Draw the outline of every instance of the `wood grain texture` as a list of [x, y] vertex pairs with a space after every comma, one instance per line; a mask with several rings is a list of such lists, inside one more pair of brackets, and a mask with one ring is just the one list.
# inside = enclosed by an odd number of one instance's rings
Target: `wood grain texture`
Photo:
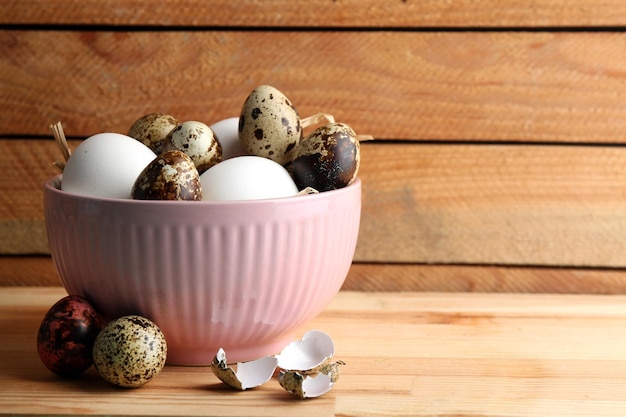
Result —
[[[626, 265], [626, 149], [621, 147], [524, 145], [435, 144], [369, 142], [363, 144], [360, 176], [363, 182], [362, 222], [355, 259], [361, 262], [383, 262], [570, 266], [622, 268]], [[15, 157], [9, 159], [9, 167], [0, 182], [0, 254], [48, 253], [43, 220], [42, 181], [57, 173], [49, 163], [60, 156], [52, 140], [12, 140], [0, 140], [0, 150]]]
[[62, 380], [52, 375], [39, 361], [35, 347], [35, 337], [41, 319], [49, 307], [64, 294], [61, 288], [0, 288], [0, 329], [3, 339], [0, 350], [0, 407], [4, 413], [27, 415], [73, 414], [123, 415], [284, 416], [487, 416], [511, 417], [567, 415], [573, 417], [594, 416], [613, 417], [626, 415], [623, 387], [626, 382], [626, 336], [622, 328], [626, 317], [626, 298], [622, 296], [390, 293], [341, 292], [324, 312], [301, 330], [318, 329], [328, 332], [335, 341], [335, 358], [347, 362], [332, 392], [317, 399], [302, 401], [291, 398], [273, 380], [255, 390], [236, 392], [226, 389], [206, 367], [167, 367], [155, 379], [140, 389], [120, 390], [101, 380], [93, 368], [76, 380]]
[[5, 164], [0, 182], [0, 279], [4, 285], [57, 285], [56, 276], [49, 261], [43, 219], [41, 182], [57, 172], [49, 163], [60, 156], [49, 138], [48, 124], [61, 120], [71, 138], [79, 139], [105, 131], [125, 132], [137, 116], [154, 111], [170, 113], [181, 119], [211, 122], [237, 115], [246, 96], [258, 84], [273, 84], [288, 95], [304, 117], [323, 110], [378, 140], [363, 145], [363, 221], [354, 265], [344, 287], [363, 291], [400, 290], [624, 293], [622, 272], [626, 265], [626, 201], [624, 141], [626, 129], [626, 63], [622, 58], [626, 53], [626, 5], [616, 0], [455, 1], [321, 0], [302, 1], [276, 0], [165, 0], [157, 2], [138, 0], [6, 0], [0, 2], [0, 126], [0, 150]]
[[0, 24], [132, 25], [165, 26], [288, 27], [375, 27], [395, 28], [414, 27], [529, 27], [623, 26], [626, 22], [626, 7], [619, 0], [575, 0], [571, 1], [555, 0], [536, 0], [528, 3], [510, 0], [489, 0], [477, 2], [470, 0], [458, 0], [451, 2], [432, 0], [416, 1], [364, 0], [329, 1], [325, 0], [298, 1], [280, 0], [252, 0], [240, 2], [221, 0], [208, 2], [200, 0], [167, 0], [147, 3], [141, 0], [117, 0], [104, 2], [96, 0], [4, 0], [0, 5]]
[[367, 292], [378, 291], [453, 292], [512, 293], [589, 294], [626, 294], [626, 271], [622, 269], [602, 269], [584, 268], [504, 266], [466, 265], [439, 264], [435, 265], [414, 264], [366, 263], [354, 263], [342, 289], [346, 291], [363, 291]]
[[399, 145], [363, 146], [363, 218], [357, 251], [357, 260], [388, 262], [460, 263], [536, 265], [623, 266], [626, 260], [626, 236], [622, 230], [626, 225], [625, 174], [626, 149], [618, 147], [464, 145]]
[[[563, 268], [565, 267], [540, 268], [519, 266], [448, 265], [353, 263], [341, 290], [346, 291], [379, 292], [464, 292], [532, 293], [571, 294], [626, 294], [626, 269]], [[17, 286], [60, 286], [60, 281], [51, 258], [47, 256], [6, 256], [0, 256], [0, 287]]]
[[210, 123], [238, 114], [248, 93], [259, 84], [272, 84], [289, 96], [303, 117], [325, 111], [352, 125], [359, 134], [370, 134], [380, 139], [530, 142], [575, 142], [622, 143], [626, 129], [626, 109], [622, 103], [626, 92], [626, 61], [620, 58], [626, 53], [626, 34], [620, 32], [598, 33], [501, 32], [273, 31], [173, 31], [157, 32], [145, 31], [40, 31], [0, 30], [0, 107], [13, 110], [0, 113], [0, 135], [48, 135], [48, 124], [62, 120], [69, 135], [83, 137], [105, 131], [126, 131], [135, 119], [148, 112], [166, 112], [184, 120], [200, 120]]

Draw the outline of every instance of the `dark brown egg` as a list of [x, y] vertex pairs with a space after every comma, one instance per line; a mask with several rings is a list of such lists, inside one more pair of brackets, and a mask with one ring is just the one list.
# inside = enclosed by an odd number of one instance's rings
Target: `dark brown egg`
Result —
[[193, 160], [187, 155], [181, 151], [177, 150], [171, 150], [163, 153], [149, 164], [139, 175], [132, 188], [132, 198], [142, 200], [183, 200], [200, 201], [202, 198], [201, 184], [198, 171], [195, 166]]
[[354, 181], [357, 176], [360, 162], [360, 145], [354, 130], [345, 123], [331, 123], [315, 130], [301, 142], [290, 168], [294, 181], [300, 190], [311, 187], [321, 192], [345, 187]]
[[92, 350], [94, 342], [102, 327], [98, 314], [87, 300], [80, 296], [74, 295], [69, 295], [56, 302], [45, 315], [41, 323], [37, 336], [37, 351], [42, 362], [49, 370], [61, 376], [72, 377], [80, 374], [89, 368], [93, 363]]

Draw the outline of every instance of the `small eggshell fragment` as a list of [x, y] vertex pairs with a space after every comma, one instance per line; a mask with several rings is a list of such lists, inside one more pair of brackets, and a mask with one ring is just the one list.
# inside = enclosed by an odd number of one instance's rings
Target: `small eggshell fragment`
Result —
[[211, 369], [220, 380], [233, 389], [244, 390], [257, 387], [269, 381], [273, 375], [277, 365], [277, 359], [274, 357], [265, 357], [251, 361], [237, 363], [235, 368], [228, 366], [225, 351], [220, 348], [214, 360], [211, 365]]
[[334, 352], [334, 344], [329, 335], [320, 331], [314, 330], [306, 333], [301, 340], [290, 343], [276, 356], [278, 360], [278, 366], [281, 370], [278, 379], [281, 386], [294, 395], [302, 399], [321, 396], [329, 391], [337, 380], [339, 375], [339, 365], [344, 365], [343, 361], [331, 362]]
[[167, 345], [163, 334], [156, 324], [144, 317], [133, 315], [121, 317], [109, 323], [96, 338], [93, 348], [93, 356], [94, 364], [100, 375], [106, 380], [115, 385], [132, 388], [140, 386], [148, 382], [160, 373], [165, 364], [167, 356]]
[[300, 189], [311, 187], [321, 192], [345, 187], [356, 179], [360, 163], [360, 144], [354, 131], [351, 127], [343, 123], [331, 123], [317, 129], [304, 139], [300, 143], [290, 169], [294, 180]]
[[163, 151], [176, 150], [182, 151], [191, 158], [200, 174], [210, 167], [216, 164], [222, 160], [222, 149], [220, 144], [215, 137], [213, 132], [210, 127], [203, 123], [198, 121], [185, 121], [171, 130], [166, 139], [163, 147]]
[[88, 369], [93, 364], [92, 349], [95, 339], [102, 328], [102, 324], [98, 315], [89, 302], [83, 297], [76, 295], [68, 295], [55, 303], [48, 311], [42, 321], [37, 334], [37, 351], [42, 362], [50, 371], [61, 376], [68, 377], [76, 376]]
[[299, 116], [291, 101], [280, 91], [270, 85], [263, 85], [254, 89], [247, 98], [243, 105], [239, 120], [239, 138], [242, 148], [250, 154], [268, 158], [284, 165], [290, 163], [294, 156], [298, 145], [302, 137], [302, 129]]
[[81, 142], [68, 160], [64, 169], [61, 184], [61, 189], [69, 193], [88, 196], [107, 198], [131, 198], [131, 191], [136, 178], [149, 163], [156, 158], [156, 154], [149, 148], [140, 142], [128, 136], [115, 133], [101, 133], [92, 136]]
[[297, 195], [298, 190], [293, 180], [285, 168], [272, 160], [256, 156], [239, 156], [224, 161], [212, 167], [203, 173], [200, 177], [202, 185], [203, 200], [245, 200], [266, 199], [288, 197]]
[[330, 376], [322, 373], [318, 373], [313, 375], [307, 375], [297, 371], [280, 371], [278, 378], [279, 384], [287, 391], [301, 399], [318, 397], [325, 394], [331, 390], [334, 384]]
[[238, 127], [239, 123], [239, 117], [232, 117], [217, 122], [209, 126], [210, 127], [221, 146], [222, 150], [222, 159], [224, 160], [239, 156], [245, 155], [247, 154], [241, 146], [239, 139]]
[[304, 334], [301, 340], [293, 342], [288, 345], [276, 356], [278, 360], [278, 367], [285, 370], [294, 370], [306, 372], [316, 372], [317, 368], [327, 363], [334, 354], [334, 343], [331, 337], [323, 331], [313, 330]]
[[132, 189], [132, 198], [140, 200], [185, 200], [198, 201], [202, 199], [202, 187], [199, 174], [193, 162], [189, 156], [182, 152], [177, 150], [171, 150], [163, 153], [148, 165], [139, 175]]
[[165, 140], [167, 136], [178, 124], [178, 120], [172, 116], [166, 114], [156, 113], [151, 113], [143, 116], [134, 122], [127, 135], [139, 141], [154, 151], [157, 155], [162, 153]]

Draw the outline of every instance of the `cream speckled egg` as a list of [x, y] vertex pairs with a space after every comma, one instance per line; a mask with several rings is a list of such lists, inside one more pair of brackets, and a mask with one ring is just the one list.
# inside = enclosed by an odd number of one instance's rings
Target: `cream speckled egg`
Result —
[[162, 153], [164, 143], [167, 136], [178, 124], [178, 120], [172, 116], [166, 114], [156, 113], [151, 113], [143, 116], [134, 122], [129, 131], [128, 136], [138, 140], [158, 154]]
[[243, 106], [239, 120], [239, 140], [242, 147], [245, 151], [253, 155], [269, 158], [283, 165], [290, 163], [293, 158], [297, 147], [302, 137], [302, 130], [299, 115], [290, 100], [281, 92], [272, 86], [262, 85], [253, 90], [247, 98]]
[[209, 168], [222, 160], [222, 149], [220, 144], [215, 137], [214, 133], [210, 127], [203, 123], [198, 121], [185, 121], [174, 128], [168, 135], [164, 143], [163, 151], [176, 150], [182, 151], [191, 158], [200, 174]]
[[105, 379], [115, 385], [132, 388], [140, 386], [148, 382], [160, 373], [165, 364], [167, 356], [167, 347], [164, 335], [155, 323], [146, 318], [135, 315], [129, 315], [117, 319], [109, 323], [97, 336], [93, 348], [93, 354], [94, 364], [100, 375]]

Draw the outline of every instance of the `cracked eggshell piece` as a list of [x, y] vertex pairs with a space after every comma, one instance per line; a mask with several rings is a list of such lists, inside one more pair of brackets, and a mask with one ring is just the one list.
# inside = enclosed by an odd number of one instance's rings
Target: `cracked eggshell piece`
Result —
[[237, 363], [235, 368], [228, 366], [224, 349], [219, 349], [217, 354], [211, 365], [211, 369], [220, 380], [230, 387], [239, 390], [244, 390], [257, 387], [265, 383], [271, 379], [276, 369], [278, 360], [274, 357], [265, 357], [251, 361]]
[[332, 380], [331, 376], [322, 373], [318, 373], [314, 375], [307, 375], [297, 371], [281, 371], [278, 378], [279, 384], [287, 391], [301, 399], [318, 397], [325, 394], [331, 390], [334, 384]]
[[278, 360], [278, 367], [284, 370], [294, 370], [303, 373], [309, 373], [328, 363], [334, 354], [334, 343], [331, 337], [322, 331], [313, 330], [304, 334], [301, 340], [293, 342], [288, 345], [276, 356]]

